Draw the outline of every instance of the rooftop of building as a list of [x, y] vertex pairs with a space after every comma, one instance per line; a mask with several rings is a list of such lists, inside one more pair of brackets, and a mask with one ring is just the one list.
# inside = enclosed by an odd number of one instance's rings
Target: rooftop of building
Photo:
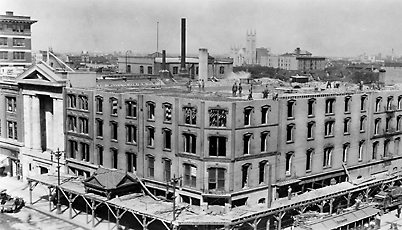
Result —
[[[130, 77], [128, 76], [121, 78], [115, 76], [114, 78], [97, 78], [97, 88], [90, 88], [96, 90], [115, 93], [148, 94], [163, 96], [177, 97], [210, 101], [245, 101], [249, 100], [250, 89], [252, 88], [252, 100], [264, 100], [263, 95], [264, 90], [269, 90], [268, 99], [275, 97], [281, 98], [314, 97], [339, 96], [388, 90], [398, 90], [402, 89], [400, 85], [386, 86], [381, 86], [377, 84], [370, 84], [364, 85], [361, 89], [358, 84], [348, 82], [336, 81], [329, 82], [313, 80], [310, 76], [310, 81], [306, 83], [297, 83], [285, 82], [278, 79], [265, 78], [257, 79], [252, 79], [246, 76], [234, 75], [228, 78], [217, 81], [210, 79], [204, 82], [205, 86], [203, 90], [198, 80], [191, 80], [191, 88], [188, 86], [190, 81], [186, 78], [161, 78], [156, 75]], [[233, 84], [237, 84], [237, 89], [241, 81], [242, 91], [240, 96], [238, 90], [235, 96], [232, 91]]]
[[34, 20], [30, 20], [32, 19], [28, 16], [22, 16], [14, 15], [14, 13], [10, 11], [6, 11], [6, 14], [4, 15], [0, 15], [0, 21], [5, 22], [11, 22], [28, 23], [32, 24], [38, 21]]

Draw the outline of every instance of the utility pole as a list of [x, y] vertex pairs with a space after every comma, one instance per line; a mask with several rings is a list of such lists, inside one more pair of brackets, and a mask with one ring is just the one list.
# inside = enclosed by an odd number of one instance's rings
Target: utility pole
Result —
[[[57, 189], [57, 203], [56, 205], [57, 209], [56, 213], [58, 214], [62, 214], [61, 210], [60, 195], [60, 184], [61, 186], [60, 179], [60, 158], [62, 155], [63, 151], [60, 151], [58, 148], [57, 151], [54, 152], [54, 151], [51, 152], [51, 156], [53, 159], [53, 154], [57, 159], [57, 179], [58, 184]], [[52, 159], [51, 159], [52, 161], [54, 160]]]
[[173, 185], [173, 221], [177, 220], [176, 219], [176, 187], [177, 183], [181, 180], [181, 177], [176, 178], [174, 174], [174, 178], [171, 179], [171, 181]]

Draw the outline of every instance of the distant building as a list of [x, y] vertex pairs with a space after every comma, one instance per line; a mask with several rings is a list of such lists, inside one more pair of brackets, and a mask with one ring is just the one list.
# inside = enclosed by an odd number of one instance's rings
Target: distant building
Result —
[[38, 21], [31, 20], [29, 16], [18, 16], [14, 15], [12, 11], [7, 11], [5, 15], [0, 15], [0, 67], [9, 66], [23, 67], [27, 67], [32, 64], [31, 45], [31, 25]]
[[258, 58], [260, 56], [264, 55], [265, 50], [268, 50], [265, 48], [256, 48], [256, 32], [247, 32], [246, 41], [246, 47], [231, 47], [231, 52], [230, 56], [233, 60], [233, 66], [251, 65], [255, 65], [259, 63]]

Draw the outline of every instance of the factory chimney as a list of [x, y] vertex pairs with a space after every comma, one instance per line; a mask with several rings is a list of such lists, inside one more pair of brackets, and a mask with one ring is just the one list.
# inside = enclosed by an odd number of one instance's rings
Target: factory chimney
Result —
[[186, 20], [187, 19], [183, 18], [181, 20], [181, 60], [180, 75], [187, 75], [186, 64], [186, 28]]
[[166, 50], [162, 50], [162, 70], [165, 71], [166, 69]]
[[208, 50], [205, 48], [200, 48], [199, 51], [199, 72], [198, 79], [200, 80], [204, 80], [206, 83], [208, 76]]

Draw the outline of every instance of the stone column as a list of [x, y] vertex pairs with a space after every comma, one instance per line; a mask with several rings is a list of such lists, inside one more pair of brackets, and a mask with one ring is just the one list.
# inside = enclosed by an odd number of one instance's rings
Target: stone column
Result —
[[53, 126], [54, 122], [54, 118], [53, 114], [54, 114], [53, 98], [50, 98], [53, 100], [45, 100], [46, 102], [45, 108], [46, 108], [45, 114], [46, 126], [46, 149], [47, 149], [53, 150], [54, 144], [57, 142], [54, 142], [55, 136], [55, 130]]
[[32, 117], [31, 124], [32, 122], [32, 127], [31, 132], [29, 129], [28, 131], [32, 137], [32, 146], [30, 146], [34, 149], [39, 150], [41, 149], [41, 144], [40, 119], [40, 101], [38, 97], [36, 96], [32, 96], [31, 101], [32, 105], [31, 110], [32, 108], [31, 119]]
[[63, 100], [58, 98], [53, 98], [53, 124], [52, 122], [53, 130], [53, 144], [52, 146], [54, 150], [60, 149], [60, 151], [64, 151], [64, 144], [65, 146], [64, 137], [64, 123], [63, 116], [64, 112], [63, 107]]
[[24, 129], [24, 138], [25, 146], [28, 148], [32, 148], [32, 123], [31, 119], [32, 117], [32, 96], [28, 95], [23, 95], [23, 111], [24, 115], [23, 119]]

